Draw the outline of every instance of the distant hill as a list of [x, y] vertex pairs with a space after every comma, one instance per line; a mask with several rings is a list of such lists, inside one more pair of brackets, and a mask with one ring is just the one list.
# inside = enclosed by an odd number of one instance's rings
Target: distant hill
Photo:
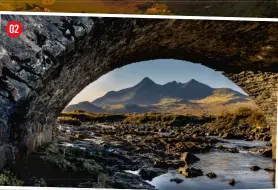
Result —
[[103, 96], [91, 102], [83, 102], [73, 105], [68, 106], [64, 111], [82, 110], [90, 112], [123, 113], [144, 113], [153, 111], [167, 113], [175, 113], [184, 114], [188, 113], [196, 115], [205, 114], [218, 114], [224, 111], [231, 111], [236, 109], [239, 107], [247, 107], [251, 108], [256, 106], [250, 99], [248, 96], [234, 90], [227, 88], [213, 88], [194, 79], [192, 79], [185, 83], [177, 82], [175, 81], [167, 83], [163, 85], [157, 84], [149, 78], [145, 77], [144, 79], [134, 86], [117, 91], [110, 91]]
[[105, 107], [105, 110], [109, 113], [125, 114], [126, 113], [144, 113], [152, 111], [149, 107], [146, 107], [134, 104], [120, 104], [116, 105], [110, 106]]
[[104, 112], [104, 109], [101, 108], [96, 106], [91, 103], [87, 101], [83, 101], [85, 102], [80, 102], [77, 104], [67, 106], [63, 111], [64, 112], [71, 112], [77, 110], [81, 110], [89, 112], [101, 113]]

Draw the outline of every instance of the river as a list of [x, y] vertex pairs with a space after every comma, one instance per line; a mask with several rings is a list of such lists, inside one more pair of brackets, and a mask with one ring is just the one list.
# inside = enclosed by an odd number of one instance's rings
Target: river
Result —
[[[194, 154], [201, 159], [188, 167], [200, 168], [204, 174], [211, 172], [215, 173], [218, 177], [211, 179], [205, 175], [203, 176], [192, 178], [186, 178], [178, 173], [178, 171], [174, 170], [154, 178], [150, 181], [146, 181], [157, 189], [162, 190], [166, 190], [170, 189], [177, 190], [201, 190], [205, 188], [209, 190], [222, 189], [259, 189], [272, 188], [274, 187], [273, 180], [273, 172], [268, 172], [263, 168], [272, 168], [274, 164], [271, 158], [263, 157], [259, 151], [261, 149], [266, 149], [270, 147], [266, 145], [266, 142], [260, 141], [253, 141], [233, 140], [223, 139], [216, 137], [210, 137], [218, 139], [218, 143], [216, 146], [222, 145], [227, 148], [235, 148], [240, 152], [238, 153], [225, 152], [217, 149], [216, 148], [207, 153]], [[85, 139], [81, 141], [76, 141], [73, 143], [61, 143], [65, 146], [74, 146], [83, 149], [90, 148], [91, 144], [97, 145], [104, 144], [100, 137], [96, 137], [92, 132], [85, 130], [83, 132], [87, 134], [92, 133], [91, 137], [89, 139]], [[252, 166], [258, 166], [262, 169], [258, 171], [253, 171], [249, 168]], [[169, 180], [176, 178], [183, 180], [182, 182], [178, 184]], [[235, 185], [231, 186], [228, 181], [235, 178]], [[67, 130], [80, 130], [83, 128], [76, 128], [67, 128]], [[105, 151], [114, 151], [116, 148], [109, 148]], [[139, 171], [126, 171], [131, 173], [138, 174]]]
[[[189, 166], [201, 169], [205, 173], [214, 172], [218, 177], [214, 179], [211, 179], [204, 175], [204, 176], [193, 178], [186, 178], [174, 171], [170, 171], [153, 179], [149, 183], [156, 187], [156, 189], [163, 190], [173, 189], [174, 190], [199, 190], [205, 189], [209, 190], [222, 189], [246, 189], [273, 188], [273, 173], [265, 171], [263, 168], [273, 167], [273, 163], [272, 159], [263, 157], [258, 153], [246, 150], [247, 147], [262, 148], [266, 148], [265, 142], [257, 141], [251, 141], [251, 142], [239, 140], [225, 140], [225, 143], [219, 143], [226, 147], [236, 147], [239, 149], [239, 153], [234, 153], [220, 152], [216, 150], [209, 153], [199, 154], [195, 154], [201, 159], [196, 163]], [[169, 181], [174, 178], [178, 178], [184, 180], [179, 184]], [[263, 169], [257, 171], [252, 171], [249, 166], [258, 166]], [[227, 182], [234, 177], [236, 183], [233, 187]]]

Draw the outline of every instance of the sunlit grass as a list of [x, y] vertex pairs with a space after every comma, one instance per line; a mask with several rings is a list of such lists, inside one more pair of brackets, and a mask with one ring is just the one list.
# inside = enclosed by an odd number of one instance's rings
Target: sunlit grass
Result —
[[195, 116], [197, 115], [184, 114], [158, 113], [152, 112], [141, 114], [135, 114], [137, 113], [129, 114], [110, 114], [94, 113], [90, 113], [82, 111], [77, 111], [65, 113], [61, 113], [61, 115], [58, 119], [58, 122], [70, 124], [75, 125], [79, 125], [83, 122], [119, 122], [127, 124], [155, 124], [167, 126], [184, 126], [189, 123], [202, 124], [209, 123], [209, 126], [212, 130], [217, 128], [220, 129], [228, 129], [240, 125], [247, 124], [255, 129], [260, 128], [267, 128], [267, 126], [264, 115], [260, 110], [256, 109], [251, 109], [247, 107], [240, 107], [231, 112], [224, 112], [217, 116], [210, 115], [204, 116], [206, 115]]
[[80, 126], [81, 124], [81, 123], [78, 119], [68, 116], [60, 116], [62, 117], [58, 117], [57, 121], [61, 123], [63, 123], [76, 126]]
[[[156, 14], [161, 15], [168, 14], [179, 15], [202, 16], [230, 16], [253, 17], [275, 17], [278, 13], [277, 5], [275, 1], [265, 1], [243, 2], [239, 1], [235, 2], [227, 1], [216, 2], [206, 1], [187, 2], [173, 1], [166, 0], [162, 2], [153, 0], [141, 1], [137, 1], [129, 0], [131, 1], [105, 0], [82, 0], [78, 1], [74, 0], [34, 0], [20, 1], [2, 0], [0, 7], [1, 10], [19, 11], [26, 11], [26, 3], [41, 7], [40, 11], [63, 12], [73, 12], [78, 13], [82, 12], [93, 13], [101, 13], [124, 14]], [[27, 10], [30, 11], [39, 11], [38, 7], [36, 9]]]

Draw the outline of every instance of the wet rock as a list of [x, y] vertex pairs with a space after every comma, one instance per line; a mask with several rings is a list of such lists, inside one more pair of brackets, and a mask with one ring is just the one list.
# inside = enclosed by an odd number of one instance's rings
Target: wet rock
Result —
[[[9, 162], [12, 158], [13, 156], [12, 151], [12, 147], [8, 145], [0, 145], [0, 168], [4, 168], [2, 167]], [[0, 124], [1, 126], [1, 121]]]
[[154, 178], [166, 172], [162, 170], [157, 168], [152, 168], [152, 167], [150, 168], [142, 168], [139, 173], [140, 177], [144, 180], [146, 180], [150, 181]]
[[187, 152], [186, 152], [182, 154], [181, 159], [181, 160], [186, 162], [187, 164], [191, 164], [196, 162], [200, 160], [198, 157], [191, 153]]
[[257, 171], [261, 169], [259, 166], [252, 166], [249, 168], [253, 171]]
[[252, 152], [258, 152], [260, 150], [258, 148], [254, 147], [255, 148], [250, 148], [249, 151]]
[[256, 134], [255, 136], [256, 140], [264, 140], [262, 139], [266, 136], [263, 134]]
[[227, 148], [226, 151], [232, 153], [239, 153], [239, 150], [236, 148]]
[[90, 136], [85, 134], [76, 134], [76, 138], [81, 139], [90, 138]]
[[80, 183], [78, 186], [78, 188], [108, 188], [112, 187], [105, 184], [105, 186], [101, 186], [103, 185], [96, 183], [98, 182], [91, 181], [87, 181], [89, 182]]
[[275, 168], [270, 168], [272, 167], [268, 168], [263, 169], [268, 172], [275, 172]]
[[117, 172], [112, 176], [111, 181], [111, 185], [113, 188], [122, 189], [154, 189], [154, 187], [141, 179], [139, 176], [130, 173], [124, 172]]
[[222, 146], [224, 145], [220, 145], [216, 148], [219, 150], [232, 153], [239, 153], [238, 149], [234, 147], [235, 148], [229, 148]]
[[[188, 141], [189, 142], [181, 142], [175, 143], [174, 148], [175, 151], [178, 152], [188, 152], [195, 153], [208, 152], [212, 147], [212, 146], [204, 142], [192, 142]], [[191, 140], [193, 140], [192, 138]], [[201, 141], [201, 139], [199, 140]]]
[[216, 148], [219, 150], [224, 150], [226, 148], [222, 145], [218, 145]]
[[253, 139], [251, 138], [246, 138], [248, 139], [244, 139], [244, 141], [253, 141]]
[[234, 179], [230, 179], [232, 180], [229, 180], [229, 184], [232, 186], [236, 185], [235, 184], [235, 180]]
[[72, 147], [68, 146], [70, 147], [64, 147], [65, 155], [69, 156], [78, 157], [85, 157], [86, 153], [86, 150], [78, 148], [79, 147]]
[[103, 167], [99, 163], [92, 159], [86, 159], [79, 156], [83, 156], [84, 155], [77, 153], [79, 152], [74, 152], [79, 149], [78, 148], [72, 147], [67, 147], [69, 152], [67, 152], [67, 150], [62, 147], [58, 145], [53, 144], [47, 148], [46, 149], [46, 155], [39, 157], [43, 160], [48, 163], [52, 164], [57, 168], [67, 171], [84, 173], [85, 174], [97, 175], [97, 174], [102, 172], [103, 171]]
[[31, 179], [26, 182], [26, 185], [30, 186], [41, 187], [47, 187], [47, 185], [44, 179], [42, 178], [32, 177]]
[[271, 139], [271, 137], [269, 136], [264, 136], [262, 140], [265, 141], [270, 141]]
[[268, 148], [270, 149], [267, 149], [262, 152], [262, 156], [271, 158], [272, 156], [272, 148]]
[[230, 133], [224, 133], [221, 137], [221, 138], [226, 139], [239, 139], [239, 140], [244, 138], [244, 136], [242, 135], [237, 135]]
[[172, 160], [163, 161], [159, 160], [155, 160], [154, 163], [154, 167], [157, 168], [164, 168], [162, 169], [174, 168], [176, 169], [180, 167], [184, 167], [185, 166], [185, 162], [180, 160], [176, 160], [172, 161]]
[[211, 172], [207, 174], [206, 175], [206, 176], [212, 179], [217, 177], [217, 175], [215, 173]]
[[173, 178], [175, 179], [170, 179], [170, 182], [177, 182], [175, 183], [179, 184], [183, 182], [183, 180], [178, 178]]
[[250, 146], [240, 145], [238, 146], [241, 148], [247, 150], [251, 149]]
[[179, 173], [185, 177], [188, 178], [192, 178], [200, 176], [203, 176], [203, 171], [199, 169], [191, 168], [179, 168]]
[[272, 146], [272, 143], [270, 142], [265, 143], [266, 146]]
[[218, 141], [219, 143], [219, 140], [215, 138], [211, 138], [210, 140], [209, 138], [209, 143], [216, 144]]

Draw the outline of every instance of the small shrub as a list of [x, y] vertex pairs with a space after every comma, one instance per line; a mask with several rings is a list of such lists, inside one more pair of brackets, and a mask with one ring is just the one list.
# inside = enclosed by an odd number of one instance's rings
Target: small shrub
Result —
[[189, 115], [181, 115], [171, 114], [167, 114], [155, 113], [152, 112], [144, 114], [139, 114], [135, 115], [133, 114], [128, 116], [124, 121], [124, 123], [133, 124], [142, 124], [146, 123], [153, 124], [157, 124], [165, 126], [173, 125], [174, 126], [183, 126], [189, 123], [193, 123], [192, 122], [201, 124], [205, 122], [208, 122], [214, 119], [215, 118], [209, 117], [201, 116], [203, 117], [201, 117]]
[[106, 187], [106, 185], [109, 180], [109, 176], [108, 175], [104, 173], [100, 173], [98, 176], [98, 185], [101, 187]]
[[9, 171], [5, 171], [7, 170], [3, 171], [0, 175], [0, 186], [22, 186], [24, 182], [20, 180], [17, 179], [16, 176]]
[[82, 122], [112, 122], [123, 121], [127, 116], [123, 114], [112, 114], [94, 113], [90, 113], [78, 110], [77, 111], [71, 112], [61, 113], [60, 117], [70, 117], [74, 119], [76, 119]]
[[81, 123], [78, 119], [67, 116], [61, 116], [63, 117], [58, 117], [57, 121], [61, 123], [72, 125], [76, 126], [80, 126], [81, 124]]
[[224, 113], [218, 117], [217, 117], [215, 121], [209, 124], [210, 129], [214, 131], [219, 132], [223, 130], [227, 130], [232, 129], [238, 126], [249, 126], [247, 130], [250, 130], [258, 128], [266, 129], [267, 128], [267, 124], [264, 116], [260, 110], [247, 108], [242, 107], [237, 110], [233, 113]]

